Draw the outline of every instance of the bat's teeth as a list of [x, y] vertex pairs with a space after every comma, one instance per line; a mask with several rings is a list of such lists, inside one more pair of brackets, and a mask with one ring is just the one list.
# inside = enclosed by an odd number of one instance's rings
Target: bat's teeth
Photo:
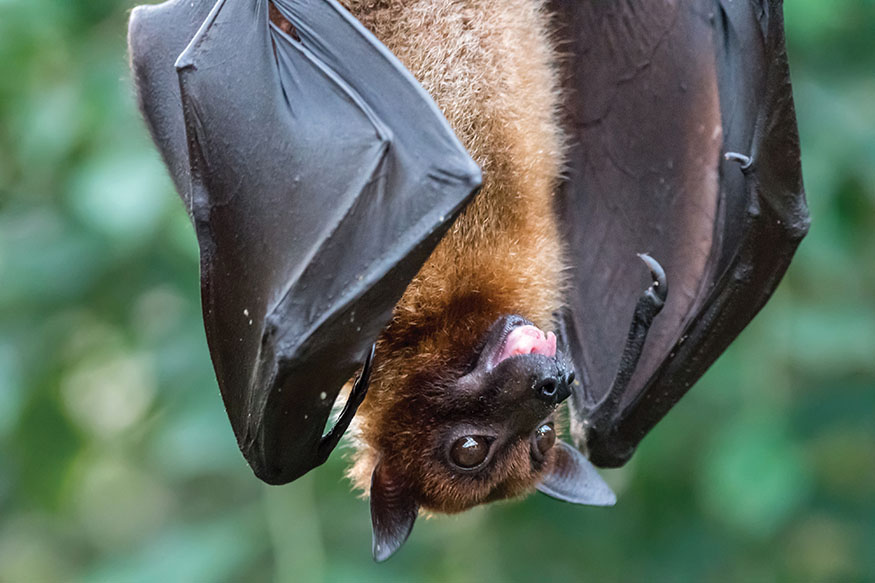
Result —
[[533, 325], [525, 325], [515, 328], [510, 332], [496, 361], [498, 363], [513, 356], [528, 354], [539, 354], [550, 357], [554, 357], [556, 353], [556, 336], [551, 332], [546, 334]]

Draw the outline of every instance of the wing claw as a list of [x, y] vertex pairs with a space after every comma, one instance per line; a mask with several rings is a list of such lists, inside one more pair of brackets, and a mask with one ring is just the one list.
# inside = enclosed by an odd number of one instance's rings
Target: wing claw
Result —
[[[593, 452], [604, 450], [605, 444], [609, 444], [613, 454], [622, 457], [627, 449], [621, 441], [610, 435], [621, 412], [621, 400], [640, 359], [647, 336], [654, 318], [663, 308], [668, 292], [667, 278], [662, 266], [647, 253], [637, 254], [651, 271], [652, 283], [639, 298], [637, 302], [618, 369], [609, 389], [602, 398], [586, 415], [588, 429], [586, 439], [588, 449]], [[599, 441], [602, 445], [598, 448], [590, 448], [589, 444]], [[634, 446], [628, 448], [628, 458], [634, 451]], [[594, 463], [599, 464], [601, 460], [594, 456]], [[624, 451], [618, 453], [616, 447]]]
[[653, 282], [645, 293], [651, 298], [653, 302], [659, 304], [659, 310], [664, 304], [667, 298], [668, 288], [666, 275], [661, 265], [647, 253], [640, 253], [636, 255], [646, 264], [650, 271]]
[[318, 448], [319, 464], [324, 463], [335, 448], [342, 436], [348, 428], [359, 406], [363, 401], [367, 393], [376, 344], [372, 344], [361, 371], [352, 388], [342, 411], [336, 422], [328, 433], [321, 438]]
[[750, 168], [752, 164], [752, 157], [740, 153], [734, 152], [728, 152], [724, 154], [724, 159], [728, 161], [733, 161], [738, 162], [741, 166], [741, 170], [746, 170]]

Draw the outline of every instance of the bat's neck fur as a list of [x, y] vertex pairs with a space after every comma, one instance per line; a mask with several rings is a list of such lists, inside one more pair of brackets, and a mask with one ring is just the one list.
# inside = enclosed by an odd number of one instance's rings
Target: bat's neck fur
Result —
[[402, 61], [434, 99], [466, 148], [483, 170], [483, 189], [452, 227], [409, 286], [395, 310], [393, 320], [378, 342], [376, 366], [367, 398], [362, 405], [354, 466], [350, 473], [355, 485], [366, 491], [382, 438], [401, 425], [394, 404], [407, 396], [399, 393], [416, 389], [410, 378], [420, 370], [463, 365], [445, 361], [462, 345], [473, 351], [491, 324], [503, 314], [520, 314], [544, 329], [552, 329], [552, 316], [560, 305], [562, 271], [559, 239], [552, 209], [553, 196], [562, 163], [563, 140], [558, 122], [558, 85], [548, 17], [540, 0], [347, 0], [346, 7]]

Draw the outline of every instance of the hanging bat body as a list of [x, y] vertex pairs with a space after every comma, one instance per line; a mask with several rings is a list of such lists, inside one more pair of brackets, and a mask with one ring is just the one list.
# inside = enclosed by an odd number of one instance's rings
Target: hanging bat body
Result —
[[[482, 1], [405, 0], [378, 7], [366, 2], [350, 2], [348, 9], [398, 57], [434, 99], [464, 146], [484, 172], [481, 191], [455, 222], [404, 292], [385, 331], [379, 337], [367, 396], [359, 410], [362, 448], [353, 477], [364, 490], [388, 480], [409, 490], [410, 503], [441, 511], [460, 511], [492, 498], [513, 495], [534, 487], [542, 463], [532, 457], [532, 439], [537, 429], [547, 422], [562, 395], [568, 397], [567, 379], [573, 369], [556, 354], [554, 315], [562, 305], [561, 242], [553, 205], [562, 163], [562, 134], [558, 119], [558, 84], [553, 51], [548, 38], [548, 17], [538, 0]], [[452, 446], [468, 439], [476, 454], [489, 455], [488, 469], [454, 466]], [[535, 354], [506, 364], [501, 359], [522, 352]], [[533, 409], [526, 419], [516, 419], [525, 408]], [[549, 396], [536, 391], [536, 386], [548, 387]]]
[[[613, 498], [593, 470], [590, 493], [570, 491], [552, 483], [557, 472], [587, 472], [589, 464], [572, 450], [553, 449], [556, 439], [553, 413], [570, 394], [571, 362], [556, 348], [555, 317], [563, 303], [563, 269], [559, 227], [553, 206], [562, 164], [563, 137], [558, 117], [559, 91], [556, 58], [549, 39], [549, 17], [538, 0], [466, 1], [405, 0], [384, 6], [352, 1], [347, 8], [395, 54], [435, 100], [464, 146], [484, 172], [481, 191], [455, 222], [406, 289], [377, 343], [367, 396], [358, 410], [357, 459], [350, 473], [356, 486], [371, 493], [375, 557], [383, 560], [405, 540], [419, 509], [455, 513], [484, 502], [528, 493], [539, 485], [566, 500], [610, 503]], [[274, 9], [271, 21], [291, 33], [291, 25]]]
[[[345, 9], [332, 0], [174, 0], [133, 12], [130, 30], [132, 63], [143, 114], [194, 221], [199, 241], [205, 325], [219, 385], [241, 449], [258, 476], [269, 483], [287, 483], [325, 460], [357, 413], [357, 450], [350, 476], [371, 498], [375, 559], [384, 560], [406, 540], [420, 508], [450, 513], [536, 489], [566, 501], [605, 505], [615, 500], [580, 449], [599, 466], [622, 465], [640, 441], [753, 317], [779, 281], [807, 225], [792, 101], [784, 52], [780, 3], [683, 0], [668, 3], [513, 0], [400, 0], [374, 3], [356, 0]], [[568, 397], [573, 447], [556, 439], [555, 410]], [[337, 422], [324, 429], [337, 393], [357, 369], [361, 369]], [[641, 251], [649, 268], [650, 282], [633, 261]]]

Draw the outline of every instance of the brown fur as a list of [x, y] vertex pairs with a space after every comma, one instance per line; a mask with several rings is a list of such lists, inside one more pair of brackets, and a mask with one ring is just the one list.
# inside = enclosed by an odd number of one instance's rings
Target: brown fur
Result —
[[359, 410], [354, 464], [349, 473], [355, 486], [367, 492], [376, 460], [386, 455], [401, 474], [416, 474], [415, 485], [422, 508], [454, 512], [491, 499], [518, 495], [531, 489], [536, 481], [527, 441], [519, 443], [497, 462], [487, 478], [451, 475], [426, 459], [432, 452], [422, 451], [431, 430], [445, 421], [432, 412], [442, 381], [460, 373], [494, 321], [504, 314], [520, 314], [543, 329], [552, 329], [552, 315], [560, 306], [562, 268], [560, 246], [551, 206], [562, 162], [562, 138], [557, 119], [558, 85], [548, 27], [548, 19], [540, 0], [347, 0], [346, 7], [398, 57], [434, 99], [456, 133], [483, 171], [483, 189], [446, 235], [405, 292], [387, 329], [380, 336], [368, 395]]

